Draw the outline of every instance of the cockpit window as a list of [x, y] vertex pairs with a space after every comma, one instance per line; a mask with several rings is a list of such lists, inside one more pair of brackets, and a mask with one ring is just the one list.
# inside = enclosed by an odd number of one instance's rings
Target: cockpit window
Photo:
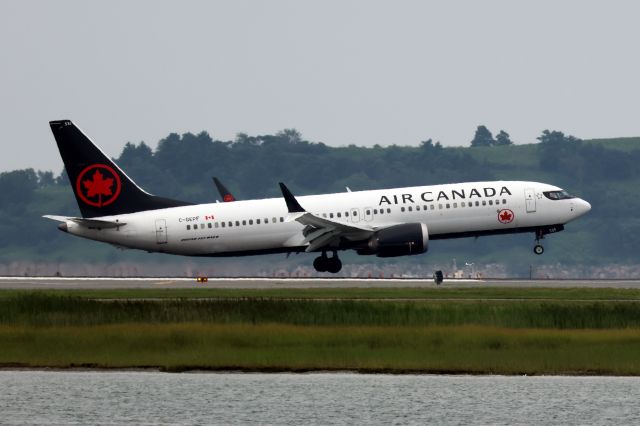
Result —
[[556, 200], [571, 199], [576, 197], [570, 195], [567, 191], [563, 190], [559, 190], [561, 191], [547, 191], [542, 193], [549, 199], [554, 200]]

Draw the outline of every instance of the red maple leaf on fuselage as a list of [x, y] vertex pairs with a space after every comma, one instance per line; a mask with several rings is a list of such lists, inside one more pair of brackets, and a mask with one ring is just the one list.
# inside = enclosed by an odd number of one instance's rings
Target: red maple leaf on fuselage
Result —
[[507, 222], [511, 220], [512, 218], [512, 214], [507, 211], [503, 211], [505, 212], [501, 213], [500, 218], [502, 221]]
[[96, 170], [91, 180], [85, 180], [82, 182], [84, 187], [87, 191], [87, 197], [92, 197], [99, 196], [99, 205], [102, 205], [102, 196], [108, 196], [112, 195], [111, 187], [113, 186], [114, 180], [113, 178], [105, 178], [99, 170]]

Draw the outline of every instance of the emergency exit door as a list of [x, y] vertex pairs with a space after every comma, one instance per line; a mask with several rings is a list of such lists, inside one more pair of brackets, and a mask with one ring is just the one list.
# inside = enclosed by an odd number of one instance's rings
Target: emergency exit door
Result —
[[157, 244], [165, 244], [167, 243], [166, 220], [164, 219], [158, 219], [155, 221], [156, 237]]
[[365, 207], [364, 210], [364, 220], [367, 222], [371, 221], [373, 219], [373, 215], [372, 213], [373, 209], [370, 207]]
[[351, 221], [354, 222], [359, 222], [360, 220], [360, 214], [359, 209], [355, 208], [352, 208], [351, 211]]
[[535, 193], [534, 189], [525, 189], [525, 193], [526, 211], [527, 213], [531, 213], [536, 212], [536, 200]]

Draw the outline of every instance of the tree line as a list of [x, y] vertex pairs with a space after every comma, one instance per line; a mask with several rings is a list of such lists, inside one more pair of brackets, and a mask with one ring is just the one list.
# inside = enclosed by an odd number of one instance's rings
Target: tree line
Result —
[[[298, 195], [344, 191], [347, 186], [352, 190], [500, 179], [536, 180], [556, 184], [590, 201], [594, 207], [588, 216], [570, 227], [581, 231], [581, 242], [588, 245], [580, 249], [580, 255], [569, 252], [559, 257], [565, 262], [635, 260], [635, 253], [640, 246], [640, 221], [635, 213], [640, 207], [636, 189], [640, 179], [640, 150], [625, 152], [586, 142], [558, 131], [544, 130], [533, 150], [514, 144], [504, 130], [494, 138], [485, 126], [479, 126], [475, 136], [471, 148], [446, 148], [429, 138], [416, 146], [331, 147], [323, 143], [306, 141], [299, 132], [291, 129], [272, 135], [240, 135], [233, 141], [216, 140], [206, 132], [178, 134], [173, 133], [160, 140], [155, 150], [145, 143], [127, 143], [116, 161], [137, 183], [151, 193], [197, 203], [212, 202], [219, 198], [211, 179], [218, 176], [239, 199], [280, 197], [277, 182], [284, 181]], [[78, 210], [65, 173], [28, 169], [0, 173], [0, 256], [6, 258], [37, 256], [64, 257], [65, 241], [52, 223], [40, 218], [42, 214], [78, 215]], [[452, 250], [474, 253], [473, 244], [452, 243]], [[562, 233], [563, 241], [577, 242], [575, 233]], [[514, 160], [498, 161], [507, 149]]]

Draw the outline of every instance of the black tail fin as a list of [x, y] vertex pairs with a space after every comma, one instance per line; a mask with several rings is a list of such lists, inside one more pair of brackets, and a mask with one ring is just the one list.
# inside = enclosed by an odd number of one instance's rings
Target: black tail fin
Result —
[[154, 196], [146, 192], [139, 187], [87, 137], [69, 120], [50, 121], [50, 126], [56, 141], [68, 175], [70, 182], [83, 217], [94, 217], [114, 215], [188, 205], [189, 203]]
[[217, 188], [217, 189], [223, 200], [223, 202], [231, 202], [236, 201], [236, 199], [233, 195], [226, 187], [217, 177], [212, 178]]

